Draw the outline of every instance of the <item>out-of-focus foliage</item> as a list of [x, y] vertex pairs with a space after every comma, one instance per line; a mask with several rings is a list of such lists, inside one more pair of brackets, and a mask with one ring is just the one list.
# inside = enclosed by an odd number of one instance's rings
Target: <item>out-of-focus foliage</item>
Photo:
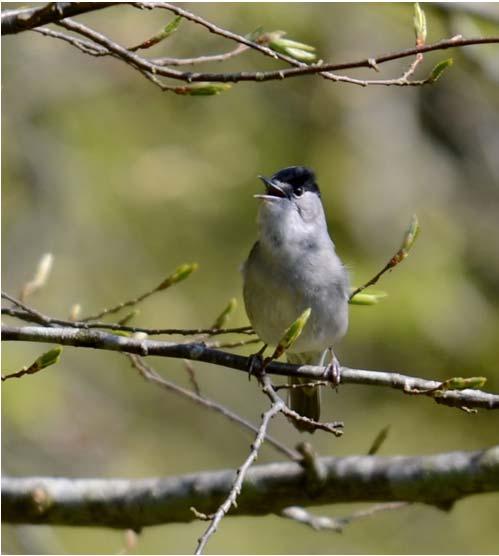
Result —
[[[408, 260], [382, 279], [381, 288], [390, 295], [375, 307], [352, 307], [349, 334], [336, 350], [342, 363], [352, 367], [394, 370], [434, 379], [487, 376], [487, 389], [498, 391], [499, 281], [499, 109], [497, 47], [487, 46], [452, 52], [454, 63], [436, 84], [420, 88], [355, 87], [312, 77], [260, 84], [239, 84], [220, 96], [194, 97], [162, 93], [120, 61], [87, 57], [65, 44], [28, 32], [2, 39], [3, 127], [3, 287], [15, 295], [32, 276], [42, 253], [54, 253], [54, 264], [48, 283], [28, 300], [49, 315], [66, 316], [77, 302], [85, 315], [140, 294], [187, 260], [199, 262], [199, 270], [184, 282], [145, 301], [134, 322], [149, 326], [208, 327], [233, 296], [241, 301], [240, 265], [254, 241], [257, 203], [251, 196], [262, 187], [256, 177], [293, 164], [308, 164], [317, 171], [332, 235], [356, 285], [371, 277], [394, 252], [412, 213], [417, 213], [423, 230]], [[18, 475], [145, 477], [238, 466], [249, 450], [250, 436], [227, 421], [144, 383], [120, 354], [67, 348], [59, 364], [34, 375], [6, 383], [3, 388], [3, 472]], [[477, 553], [498, 550], [497, 495], [461, 501], [449, 514], [422, 505], [353, 523], [342, 535], [315, 531], [279, 518], [225, 518], [208, 551], [224, 553]], [[498, 416], [484, 411], [474, 416], [421, 399], [377, 388], [347, 386], [324, 394], [324, 419], [344, 419], [347, 428], [341, 440], [319, 432], [312, 437], [315, 450], [324, 455], [366, 453], [381, 427], [392, 425], [381, 454], [420, 454], [484, 447], [498, 441]], [[257, 28], [286, 30], [289, 36], [317, 47], [319, 59], [344, 61], [410, 46], [414, 41], [412, 5], [322, 4], [250, 4], [189, 4], [191, 10], [244, 35]], [[10, 553], [117, 552], [123, 544], [122, 533], [87, 529], [4, 526], [3, 550]], [[195, 367], [203, 392], [256, 421], [267, 402], [254, 383], [238, 372], [201, 364]], [[125, 44], [138, 44], [167, 23], [165, 14], [120, 7], [80, 18]], [[189, 553], [206, 523], [147, 528], [138, 540], [137, 553]], [[187, 56], [228, 50], [234, 46], [184, 21], [176, 33], [150, 51], [158, 55]], [[428, 42], [476, 28], [490, 33], [491, 25], [427, 6]], [[41, 345], [13, 343], [3, 345], [4, 372], [17, 370], [37, 358]], [[169, 378], [188, 385], [188, 377], [180, 361], [155, 358], [151, 362]], [[228, 62], [224, 68], [275, 67], [275, 63], [253, 52]], [[293, 446], [300, 435], [281, 417], [272, 426], [273, 433]], [[399, 76], [409, 60], [382, 66], [387, 75]], [[426, 55], [422, 75], [448, 54], [434, 53]], [[351, 510], [345, 505], [318, 509], [325, 514], [337, 515]], [[241, 302], [230, 324], [248, 323]], [[267, 447], [262, 452], [259, 462], [282, 458]], [[359, 69], [351, 75], [370, 77], [373, 71]]]

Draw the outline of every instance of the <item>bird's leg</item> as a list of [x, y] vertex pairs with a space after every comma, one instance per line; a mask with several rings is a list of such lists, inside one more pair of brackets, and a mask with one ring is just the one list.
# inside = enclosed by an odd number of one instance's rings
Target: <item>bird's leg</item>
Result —
[[[324, 372], [324, 376], [327, 380], [331, 381], [332, 385], [336, 390], [341, 381], [341, 366], [339, 361], [335, 355], [332, 347], [330, 347], [324, 352], [330, 354], [330, 361], [326, 368]], [[322, 358], [325, 359], [325, 354]], [[321, 361], [322, 363], [325, 361]]]
[[251, 380], [252, 375], [259, 375], [264, 367], [264, 363], [263, 354], [266, 348], [267, 348], [267, 344], [264, 344], [260, 350], [254, 354], [249, 356], [248, 373], [248, 380]]

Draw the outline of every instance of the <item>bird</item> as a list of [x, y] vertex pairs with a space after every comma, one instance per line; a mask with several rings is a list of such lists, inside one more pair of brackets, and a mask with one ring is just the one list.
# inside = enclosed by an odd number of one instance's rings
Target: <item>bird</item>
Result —
[[[242, 267], [244, 303], [249, 320], [254, 330], [265, 345], [277, 345], [285, 330], [307, 309], [311, 308], [311, 314], [300, 336], [286, 353], [288, 362], [295, 364], [324, 365], [327, 355], [331, 355], [330, 365], [337, 373], [340, 367], [332, 348], [348, 331], [348, 305], [350, 289], [348, 271], [336, 253], [335, 246], [329, 234], [320, 191], [314, 171], [305, 166], [292, 166], [279, 170], [270, 177], [258, 176], [265, 186], [265, 193], [253, 195], [260, 201], [258, 212], [258, 237]], [[320, 421], [320, 388], [312, 386], [295, 387], [311, 381], [290, 375], [288, 401], [290, 409], [314, 421]], [[316, 427], [304, 420], [292, 420], [294, 426], [302, 432], [314, 432]]]

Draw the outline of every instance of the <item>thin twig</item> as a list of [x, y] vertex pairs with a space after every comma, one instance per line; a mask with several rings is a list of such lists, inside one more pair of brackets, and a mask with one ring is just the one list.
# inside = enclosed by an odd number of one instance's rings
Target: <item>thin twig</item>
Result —
[[[247, 420], [232, 411], [223, 405], [182, 387], [164, 378], [148, 365], [139, 356], [128, 354], [128, 356], [133, 365], [146, 380], [155, 384], [167, 390], [180, 395], [201, 406], [215, 411], [221, 414], [228, 419], [254, 432], [258, 433], [260, 429]], [[289, 448], [271, 436], [266, 435], [265, 439], [278, 451], [293, 460], [299, 459], [300, 455], [295, 451]]]
[[276, 392], [269, 376], [265, 373], [260, 378], [262, 386], [262, 390], [274, 405], [279, 405], [281, 412], [292, 421], [304, 423], [310, 428], [317, 430], [323, 430], [331, 433], [338, 437], [343, 434], [343, 424], [341, 421], [337, 421], [329, 423], [317, 421], [304, 416], [289, 408]]
[[189, 381], [191, 385], [192, 389], [195, 393], [197, 395], [201, 397], [201, 390], [198, 382], [196, 377], [195, 370], [191, 362], [187, 360], [183, 360], [184, 365], [184, 369], [185, 368], [188, 375]]
[[357, 511], [347, 516], [339, 517], [318, 516], [311, 513], [299, 506], [291, 506], [281, 511], [279, 515], [282, 517], [288, 518], [313, 528], [315, 530], [322, 530], [327, 529], [339, 533], [343, 532], [344, 528], [352, 522], [362, 518], [369, 517], [377, 513], [401, 509], [410, 505], [408, 502], [392, 502], [388, 503], [378, 504], [369, 508]]
[[[163, 335], [179, 335], [188, 336], [205, 335], [210, 337], [228, 334], [237, 334], [254, 335], [254, 332], [250, 326], [218, 329], [214, 330], [210, 328], [179, 329], [175, 328], [152, 328], [123, 325], [118, 323], [75, 321], [49, 317], [38, 312], [31, 308], [24, 305], [24, 309], [21, 310], [8, 307], [2, 307], [1, 313], [29, 322], [33, 322], [50, 326], [55, 325], [68, 327], [85, 330], [96, 329], [103, 329], [122, 332], [133, 333], [141, 332], [150, 336]], [[9, 300], [18, 305], [19, 301], [9, 296]]]
[[273, 402], [271, 407], [263, 414], [262, 421], [249, 455], [243, 464], [236, 470], [236, 477], [231, 489], [226, 499], [219, 507], [215, 513], [208, 528], [205, 532], [198, 540], [198, 544], [195, 553], [197, 555], [202, 553], [210, 537], [215, 533], [220, 522], [229, 511], [232, 506], [236, 506], [236, 500], [241, 491], [244, 479], [249, 469], [257, 458], [259, 450], [266, 436], [266, 432], [270, 422], [273, 417], [282, 410], [283, 403], [281, 399], [279, 402]]
[[152, 59], [149, 61], [158, 66], [175, 66], [192, 65], [215, 62], [223, 62], [237, 56], [251, 49], [247, 45], [241, 44], [234, 49], [225, 53], [211, 55], [207, 55], [190, 58], [172, 58], [164, 57]]
[[[29, 315], [30, 321], [49, 326], [51, 324], [50, 319], [33, 308], [29, 307], [19, 300], [2, 291], [1, 293], [1, 297], [9, 301]], [[3, 314], [3, 308], [2, 311]]]

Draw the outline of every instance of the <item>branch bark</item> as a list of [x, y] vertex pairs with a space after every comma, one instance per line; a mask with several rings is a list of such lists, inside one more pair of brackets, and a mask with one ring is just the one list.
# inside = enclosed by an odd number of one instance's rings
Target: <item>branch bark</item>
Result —
[[[425, 503], [449, 510], [454, 502], [469, 495], [499, 491], [499, 445], [486, 450], [474, 452], [454, 452], [429, 456], [401, 457], [354, 456], [339, 458], [320, 458], [325, 470], [325, 481], [321, 490], [312, 494], [307, 492], [306, 472], [299, 464], [291, 462], [255, 466], [248, 471], [237, 506], [229, 515], [263, 515], [277, 513], [292, 505], [309, 506], [350, 502], [387, 501], [401, 501]], [[193, 521], [195, 516], [189, 507], [195, 507], [206, 515], [215, 512], [233, 486], [235, 470], [222, 470], [173, 477], [136, 480], [116, 479], [78, 479], [39, 477], [25, 478], [3, 477], [2, 482], [2, 518], [4, 522], [17, 523], [48, 524], [140, 529], [145, 526], [168, 523]]]
[[[49, 343], [130, 353], [146, 356], [150, 355], [201, 361], [246, 372], [249, 367], [249, 358], [236, 354], [226, 352], [208, 347], [202, 342], [178, 343], [145, 339], [139, 339], [111, 334], [100, 330], [59, 327], [27, 326], [22, 327], [2, 326], [2, 339], [9, 341], [23, 341]], [[438, 403], [454, 407], [465, 408], [499, 409], [499, 395], [471, 389], [457, 390], [437, 390], [441, 382], [408, 376], [399, 373], [356, 369], [341, 367], [341, 384], [358, 384], [388, 387], [408, 393], [415, 390], [421, 391], [420, 395], [429, 396]], [[303, 377], [312, 380], [324, 380], [325, 367], [301, 366], [273, 362], [266, 367], [266, 373], [274, 375]]]
[[70, 17], [112, 6], [118, 4], [115, 2], [52, 2], [41, 7], [5, 11], [1, 15], [1, 35], [13, 34], [28, 30], [43, 25], [56, 22], [68, 17]]

